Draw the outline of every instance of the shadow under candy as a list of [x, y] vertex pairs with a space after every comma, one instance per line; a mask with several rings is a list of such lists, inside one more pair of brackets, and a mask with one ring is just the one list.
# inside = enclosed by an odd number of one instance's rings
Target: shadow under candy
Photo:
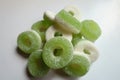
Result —
[[[65, 79], [63, 80], [78, 80], [78, 77], [72, 77], [67, 74], [62, 70], [64, 69], [56, 69], [58, 70], [54, 70], [55, 74], [57, 74], [61, 77]], [[80, 78], [79, 77], [79, 79], [80, 79]]]
[[19, 55], [23, 58], [27, 59], [29, 56], [29, 54], [27, 54], [22, 51], [17, 47], [16, 46], [16, 51], [18, 55]]
[[[56, 80], [56, 78], [59, 80], [80, 80], [80, 78], [72, 77], [68, 75], [61, 69], [55, 69], [57, 70], [50, 69], [50, 70], [45, 76], [41, 77], [33, 77], [29, 72], [27, 65], [26, 66], [25, 71], [26, 75], [28, 78], [28, 80]], [[17, 47], [16, 46], [16, 51], [18, 55], [25, 59], [28, 59], [30, 54], [27, 54], [22, 51]]]

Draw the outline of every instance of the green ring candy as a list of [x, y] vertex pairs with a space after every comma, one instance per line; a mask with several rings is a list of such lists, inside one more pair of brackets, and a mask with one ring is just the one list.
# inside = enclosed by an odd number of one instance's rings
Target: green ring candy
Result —
[[83, 36], [85, 38], [93, 42], [98, 39], [101, 34], [101, 30], [99, 26], [95, 21], [91, 20], [85, 20], [81, 22], [82, 30], [81, 28], [81, 33]]
[[[43, 58], [43, 59], [47, 66], [48, 66], [53, 69], [57, 69], [62, 68], [68, 64], [71, 60], [73, 56], [73, 46], [71, 42], [66, 39], [62, 37], [55, 37], [53, 38], [52, 38], [46, 42], [46, 43], [43, 49], [43, 56], [42, 54]], [[57, 54], [58, 53], [60, 54]]]
[[53, 24], [48, 22], [50, 21], [43, 20], [41, 21], [39, 21], [33, 24], [31, 28], [33, 30], [34, 30], [39, 33], [40, 37], [41, 35], [42, 42], [45, 42], [46, 41], [45, 36], [45, 32], [48, 28], [51, 24], [52, 25]]
[[81, 77], [85, 75], [89, 70], [90, 66], [90, 61], [88, 57], [83, 53], [80, 53], [76, 51], [77, 52], [74, 52], [73, 58], [69, 64], [65, 67], [63, 68], [64, 72], [73, 77]]
[[55, 23], [57, 24], [54, 24], [58, 26], [67, 32], [78, 34], [81, 30], [81, 25], [80, 21], [79, 21], [75, 18], [68, 12], [64, 10], [61, 10], [55, 17]]
[[28, 54], [29, 54], [36, 50], [40, 49], [42, 43], [41, 42], [41, 38], [37, 32], [33, 30], [28, 30], [30, 31], [25, 31], [20, 34], [19, 35], [17, 39], [17, 44], [20, 49], [24, 52]]
[[49, 69], [49, 67], [43, 62], [42, 55], [42, 51], [38, 50], [34, 52], [29, 56], [28, 63], [28, 69], [31, 75], [35, 77], [41, 77], [48, 73]]
[[74, 46], [82, 39], [82, 37], [81, 33], [77, 33], [79, 34], [73, 34], [72, 37], [72, 41], [71, 41]]

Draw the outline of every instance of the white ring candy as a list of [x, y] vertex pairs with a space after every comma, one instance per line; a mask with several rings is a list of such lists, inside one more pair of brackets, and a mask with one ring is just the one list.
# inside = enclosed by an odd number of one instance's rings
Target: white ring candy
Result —
[[73, 18], [74, 17], [78, 20], [80, 20], [80, 13], [78, 8], [74, 6], [70, 5], [68, 7], [67, 5], [64, 9], [64, 10], [73, 14]]
[[[46, 41], [48, 41], [50, 39], [56, 37], [54, 35], [56, 32], [60, 32], [60, 31], [59, 31], [52, 26], [51, 26], [47, 29], [46, 34]], [[61, 32], [61, 33], [62, 33], [62, 37], [66, 38], [67, 39], [71, 42], [72, 38], [72, 34], [69, 34], [65, 33]]]
[[84, 50], [88, 50], [90, 54], [87, 54], [89, 57], [91, 61], [91, 63], [95, 62], [98, 58], [99, 57], [99, 53], [97, 49], [94, 44], [90, 41], [86, 40], [83, 40], [79, 41], [77, 45], [75, 45], [74, 49], [75, 47], [75, 51], [80, 51], [78, 52], [82, 53], [80, 52], [85, 53]]
[[55, 17], [55, 13], [54, 13], [50, 11], [45, 11], [44, 14], [46, 16], [52, 21], [54, 21]]
[[91, 61], [88, 55], [83, 52], [75, 51], [72, 53], [75, 55], [82, 55], [86, 57], [89, 61], [90, 63]]

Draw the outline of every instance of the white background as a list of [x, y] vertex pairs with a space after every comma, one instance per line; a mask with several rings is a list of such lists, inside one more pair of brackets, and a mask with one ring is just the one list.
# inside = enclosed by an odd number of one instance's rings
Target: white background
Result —
[[62, 78], [51, 72], [45, 77], [36, 80], [120, 80], [120, 5], [120, 1], [118, 0], [0, 0], [0, 80], [31, 80], [29, 76], [27, 76], [26, 72], [27, 58], [25, 58], [19, 54], [18, 53], [16, 49], [17, 43], [16, 45], [16, 41], [18, 34], [26, 30], [30, 29], [32, 24], [37, 21], [42, 19], [44, 11], [49, 10], [50, 10], [56, 13], [68, 5], [75, 5], [79, 7], [81, 14], [81, 20], [88, 19], [92, 19], [96, 21], [100, 26], [102, 30], [102, 34], [101, 36], [95, 43], [100, 52], [100, 56], [98, 60], [91, 66], [90, 70], [84, 77], [80, 78]]

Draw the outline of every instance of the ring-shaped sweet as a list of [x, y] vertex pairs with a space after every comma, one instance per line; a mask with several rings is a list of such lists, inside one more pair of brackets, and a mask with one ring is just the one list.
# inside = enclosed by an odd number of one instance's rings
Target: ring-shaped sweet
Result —
[[73, 58], [70, 63], [66, 66], [65, 66], [63, 70], [64, 70], [64, 72], [71, 76], [75, 77], [79, 77], [83, 76], [89, 71], [90, 65], [91, 64], [89, 59], [87, 55], [86, 57], [86, 54], [76, 51], [74, 51], [73, 56]]
[[80, 40], [75, 46], [75, 48], [74, 46], [75, 51], [83, 52], [87, 54], [89, 57], [91, 61], [91, 63], [95, 62], [98, 58], [99, 57], [99, 53], [96, 47], [93, 43], [94, 42], [92, 42], [88, 40]]
[[24, 52], [28, 54], [29, 54], [35, 51], [36, 50], [40, 49], [42, 44], [42, 42], [41, 38], [37, 32], [33, 30], [28, 30], [30, 31], [25, 31], [20, 34], [19, 35], [17, 39], [17, 44], [20, 49]]
[[71, 42], [72, 38], [72, 34], [69, 33], [69, 34], [62, 32], [61, 32], [53, 27], [54, 26], [51, 26], [47, 29], [46, 34], [46, 41], [50, 40], [50, 39], [55, 37], [55, 33], [58, 32], [59, 32], [63, 35], [61, 36], [67, 39]]
[[37, 50], [33, 52], [32, 53], [29, 57], [28, 62], [28, 70], [32, 76], [37, 77], [41, 77], [47, 74], [49, 70], [49, 67], [46, 65], [42, 59], [42, 51], [41, 50]]
[[65, 67], [72, 59], [73, 55], [73, 46], [71, 42], [70, 42], [66, 39], [62, 37], [55, 37], [53, 38], [52, 38], [46, 42], [46, 43], [43, 49], [43, 54], [42, 52], [43, 59], [46, 64], [47, 65], [51, 68], [53, 69], [57, 69]]
[[80, 13], [79, 9], [75, 6], [71, 5], [67, 6], [63, 9], [68, 12], [72, 15], [74, 16], [72, 17], [74, 17], [78, 20], [80, 21]]

